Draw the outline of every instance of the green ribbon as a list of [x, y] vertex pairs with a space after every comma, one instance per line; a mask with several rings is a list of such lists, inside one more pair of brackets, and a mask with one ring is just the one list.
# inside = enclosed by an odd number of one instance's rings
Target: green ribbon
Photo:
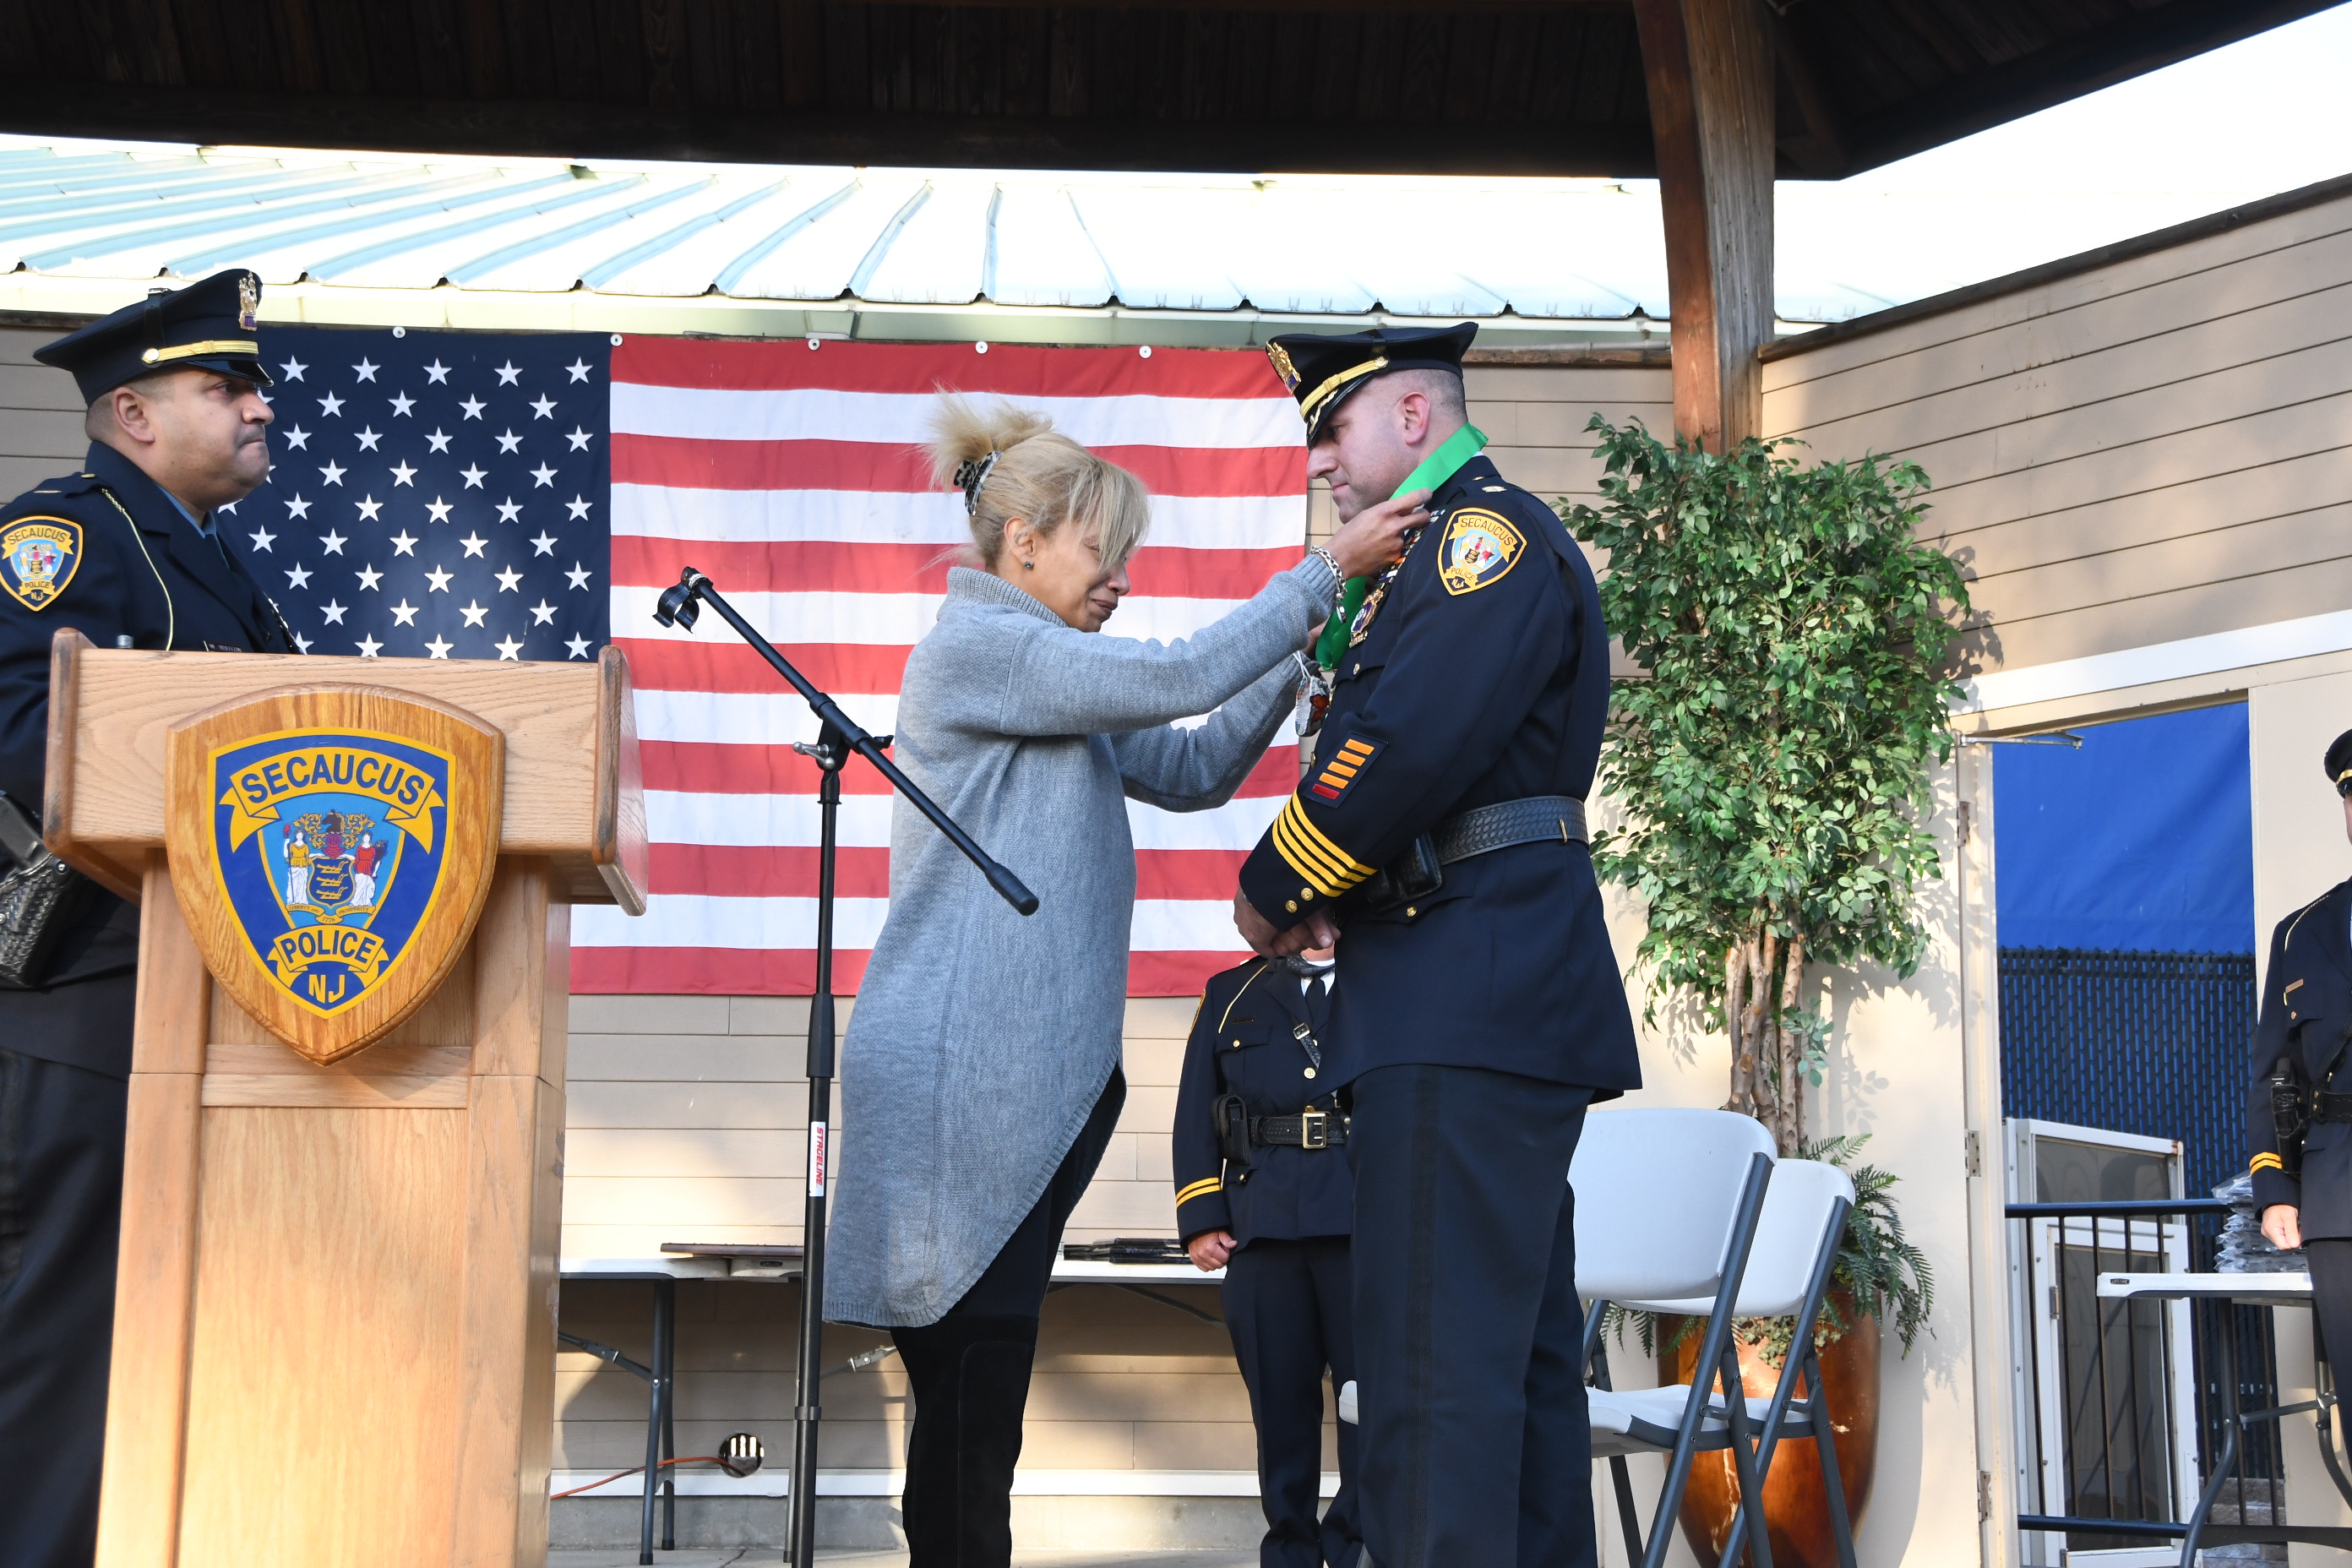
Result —
[[[1487, 445], [1487, 437], [1475, 426], [1465, 424], [1410, 472], [1391, 497], [1425, 489], [1434, 492]], [[1369, 591], [1370, 577], [1348, 578], [1342, 588], [1339, 604], [1318, 638], [1314, 656], [1324, 669], [1333, 669], [1346, 651], [1352, 624]]]

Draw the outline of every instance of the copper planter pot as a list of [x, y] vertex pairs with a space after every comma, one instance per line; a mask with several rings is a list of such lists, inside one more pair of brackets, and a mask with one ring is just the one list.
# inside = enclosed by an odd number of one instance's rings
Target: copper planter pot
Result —
[[[1873, 1481], [1880, 1409], [1880, 1334], [1875, 1320], [1852, 1321], [1851, 1304], [1841, 1297], [1839, 1306], [1853, 1325], [1846, 1334], [1820, 1352], [1822, 1374], [1849, 1518], [1858, 1534]], [[1781, 1441], [1763, 1490], [1774, 1568], [1835, 1568], [1837, 1559], [1818, 1454], [1811, 1439]], [[1718, 1563], [1737, 1514], [1737, 1489], [1730, 1455], [1725, 1451], [1696, 1455], [1678, 1517], [1685, 1539], [1702, 1563]], [[1689, 1384], [1694, 1379], [1703, 1323], [1673, 1352], [1659, 1360], [1662, 1382]], [[1759, 1398], [1770, 1396], [1780, 1370], [1765, 1363], [1758, 1346], [1738, 1347], [1746, 1393]], [[1677, 1323], [1669, 1318], [1660, 1324], [1662, 1335], [1671, 1339]]]

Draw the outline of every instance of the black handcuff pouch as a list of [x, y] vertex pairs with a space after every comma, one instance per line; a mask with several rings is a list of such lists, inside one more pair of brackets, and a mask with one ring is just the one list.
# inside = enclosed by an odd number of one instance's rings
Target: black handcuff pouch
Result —
[[1385, 913], [1428, 898], [1443, 889], [1444, 872], [1433, 836], [1426, 834], [1416, 837], [1407, 847], [1362, 885], [1360, 894], [1366, 912], [1375, 914]]

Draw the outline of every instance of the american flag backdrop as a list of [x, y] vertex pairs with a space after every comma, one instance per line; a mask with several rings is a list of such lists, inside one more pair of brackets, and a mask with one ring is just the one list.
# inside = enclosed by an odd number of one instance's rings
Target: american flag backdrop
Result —
[[[263, 355], [276, 376], [272, 481], [238, 507], [225, 529], [312, 651], [385, 657], [586, 659], [609, 637], [631, 658], [652, 846], [650, 911], [635, 921], [602, 907], [574, 912], [572, 989], [589, 993], [800, 994], [813, 985], [817, 771], [789, 744], [815, 738], [809, 710], [714, 614], [691, 635], [655, 625], [654, 601], [687, 564], [698, 567], [810, 678], [874, 732], [889, 733], [907, 653], [935, 618], [945, 586], [941, 553], [968, 539], [960, 495], [931, 490], [920, 448], [938, 387], [1044, 409], [1063, 431], [1137, 473], [1153, 493], [1153, 532], [1130, 568], [1135, 589], [1105, 634], [1173, 641], [1210, 624], [1301, 555], [1306, 469], [1296, 407], [1255, 353], [1239, 352], [719, 342], [646, 337], [264, 329]], [[1181, 816], [1129, 803], [1139, 873], [1129, 992], [1183, 995], [1240, 955], [1229, 912], [1238, 866], [1297, 781], [1297, 751], [1286, 731], [1229, 806]], [[854, 758], [843, 775], [836, 986], [854, 991], [887, 909], [888, 791], [872, 768]]]

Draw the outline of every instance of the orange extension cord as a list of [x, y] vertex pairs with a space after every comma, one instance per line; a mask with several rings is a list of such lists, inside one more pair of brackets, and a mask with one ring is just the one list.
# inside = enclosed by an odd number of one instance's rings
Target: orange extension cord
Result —
[[[621, 1471], [593, 1483], [551, 1495], [550, 1501], [590, 1491], [626, 1477], [641, 1473], [646, 1467], [638, 1466]], [[677, 1458], [661, 1461], [662, 1467], [695, 1463], [722, 1463], [717, 1456], [704, 1457]]]

